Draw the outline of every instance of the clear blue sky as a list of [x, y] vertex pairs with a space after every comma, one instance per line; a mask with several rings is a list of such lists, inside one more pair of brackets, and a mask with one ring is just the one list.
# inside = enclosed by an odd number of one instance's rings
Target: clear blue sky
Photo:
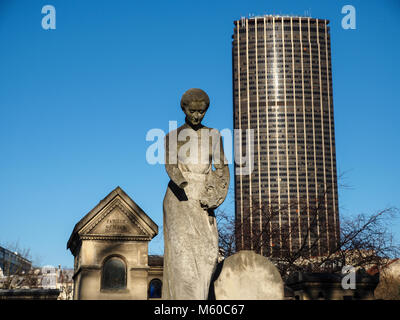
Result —
[[[194, 1], [52, 0], [0, 0], [0, 244], [18, 242], [21, 247], [30, 248], [33, 256], [40, 264], [73, 266], [73, 256], [66, 249], [66, 243], [75, 224], [116, 186], [121, 186], [158, 225], [162, 226], [162, 202], [168, 181], [163, 165], [149, 165], [144, 155], [150, 143], [144, 140], [149, 129], [158, 128], [168, 131], [168, 120], [184, 121], [179, 103], [182, 93], [193, 86], [204, 89], [211, 97], [211, 106], [204, 121], [209, 126], [221, 129], [232, 127], [231, 37], [233, 30], [233, 21], [249, 14], [292, 14], [303, 15], [307, 10], [313, 17], [329, 19], [331, 28], [333, 79], [338, 172], [348, 172], [346, 181], [353, 189], [340, 191], [339, 200], [342, 214], [370, 213], [390, 205], [400, 206], [399, 131], [400, 107], [399, 99], [400, 5], [399, 0], [373, 1], [283, 1]], [[46, 3], [56, 7], [56, 30], [43, 30], [41, 26], [41, 9]], [[351, 3], [356, 9], [356, 30], [346, 30], [341, 27], [341, 7]], [[162, 239], [159, 235], [150, 246], [150, 253], [162, 253]], [[233, 210], [231, 197], [225, 205], [228, 210]], [[393, 231], [400, 234], [400, 226], [393, 223]]]

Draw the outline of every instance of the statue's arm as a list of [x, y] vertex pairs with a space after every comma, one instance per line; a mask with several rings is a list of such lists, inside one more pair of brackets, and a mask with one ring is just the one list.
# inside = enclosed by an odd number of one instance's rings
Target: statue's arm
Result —
[[173, 146], [169, 143], [170, 138], [170, 137], [169, 133], [165, 138], [165, 166], [167, 173], [170, 178], [175, 184], [181, 188], [182, 188], [186, 187], [188, 183], [182, 174], [181, 170], [178, 167], [177, 147], [175, 146], [177, 145]]

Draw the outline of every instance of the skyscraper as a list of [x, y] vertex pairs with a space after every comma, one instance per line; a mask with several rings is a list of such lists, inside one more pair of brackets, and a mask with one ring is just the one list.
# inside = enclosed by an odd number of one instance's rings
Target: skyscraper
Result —
[[[331, 56], [329, 21], [304, 17], [278, 16], [264, 16], [239, 19], [235, 23], [232, 46], [234, 121], [234, 128], [244, 133], [236, 143], [235, 152], [241, 155], [253, 155], [253, 169], [250, 174], [242, 173], [240, 166], [235, 166], [236, 244], [240, 249], [254, 249], [265, 255], [279, 256], [284, 251], [291, 252], [304, 248], [313, 256], [322, 255], [332, 250], [339, 240], [339, 224], [332, 85]], [[246, 141], [245, 129], [252, 129], [254, 136], [252, 149]], [[265, 210], [273, 213], [266, 219]]]

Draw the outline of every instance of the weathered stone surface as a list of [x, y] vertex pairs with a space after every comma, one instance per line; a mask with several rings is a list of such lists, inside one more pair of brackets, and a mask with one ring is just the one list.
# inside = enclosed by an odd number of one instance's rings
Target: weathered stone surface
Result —
[[252, 251], [242, 250], [224, 260], [222, 270], [218, 278], [214, 283], [215, 298], [218, 300], [284, 300], [284, 287], [282, 279], [278, 270], [267, 258], [255, 253]]
[[400, 300], [400, 259], [391, 262], [387, 265], [382, 267], [380, 271], [379, 283], [375, 290], [375, 299], [392, 300]]
[[[164, 221], [164, 266], [163, 299], [179, 300], [184, 299], [193, 299], [202, 300], [207, 299], [211, 278], [216, 266], [219, 251], [218, 244], [218, 231], [213, 210], [223, 202], [227, 194], [229, 182], [229, 169], [223, 152], [221, 136], [217, 130], [203, 126], [201, 122], [207, 110], [209, 103], [209, 99], [206, 93], [199, 89], [189, 89], [182, 97], [181, 106], [186, 116], [185, 124], [168, 134], [165, 141], [166, 170], [171, 180], [168, 186], [163, 203]], [[211, 168], [214, 163], [215, 170]]]

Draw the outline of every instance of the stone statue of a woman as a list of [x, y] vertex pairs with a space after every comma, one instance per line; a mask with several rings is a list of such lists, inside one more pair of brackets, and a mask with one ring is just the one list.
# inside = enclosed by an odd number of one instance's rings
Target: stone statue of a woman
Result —
[[165, 139], [166, 170], [170, 179], [163, 203], [164, 235], [164, 265], [162, 299], [192, 299], [203, 300], [207, 299], [211, 278], [216, 266], [219, 251], [218, 244], [218, 234], [214, 211], [226, 198], [229, 184], [229, 169], [224, 155], [221, 136], [218, 130], [206, 127], [201, 124], [203, 118], [209, 106], [209, 97], [202, 89], [190, 89], [184, 93], [181, 99], [181, 107], [186, 116], [184, 125], [169, 133]]

